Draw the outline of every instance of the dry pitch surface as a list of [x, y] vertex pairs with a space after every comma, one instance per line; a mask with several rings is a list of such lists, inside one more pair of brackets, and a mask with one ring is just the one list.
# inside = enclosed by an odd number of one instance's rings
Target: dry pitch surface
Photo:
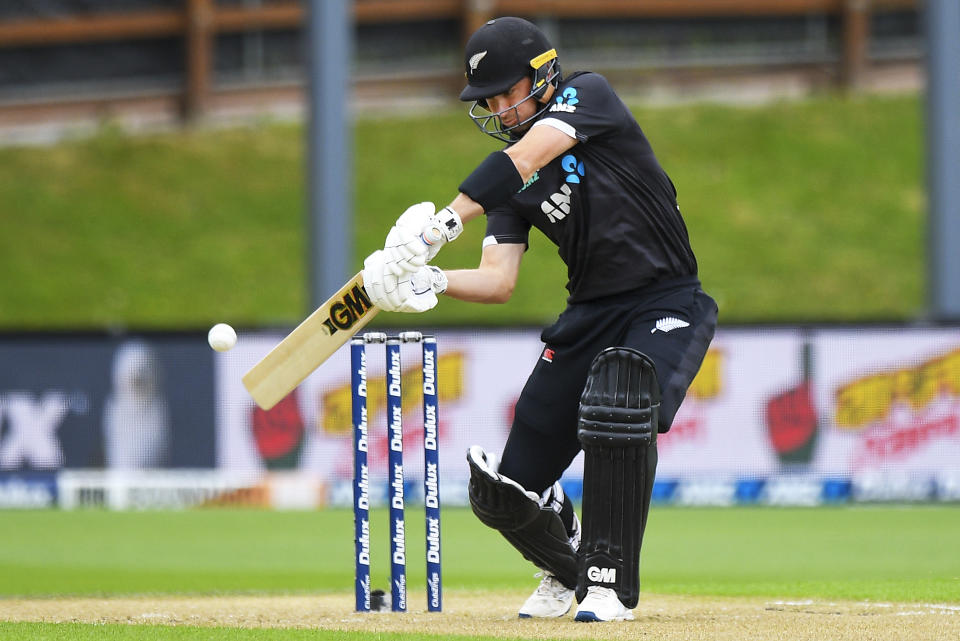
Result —
[[410, 592], [411, 611], [404, 614], [384, 613], [362, 614], [353, 613], [353, 595], [172, 597], [17, 599], [0, 599], [0, 620], [13, 621], [146, 624], [264, 628], [315, 628], [356, 631], [476, 635], [512, 638], [557, 639], [744, 640], [786, 639], [797, 641], [909, 639], [913, 641], [960, 639], [960, 605], [742, 598], [642, 595], [633, 622], [592, 624], [573, 622], [572, 613], [560, 620], [517, 620], [516, 609], [526, 595], [520, 592], [447, 592], [442, 614], [430, 614], [423, 609], [424, 592]]

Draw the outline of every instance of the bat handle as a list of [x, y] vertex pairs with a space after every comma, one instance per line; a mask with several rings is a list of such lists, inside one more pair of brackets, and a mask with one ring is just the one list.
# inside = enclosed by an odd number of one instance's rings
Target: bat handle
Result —
[[439, 226], [430, 224], [424, 228], [421, 234], [421, 239], [427, 246], [431, 246], [445, 239], [445, 235]]

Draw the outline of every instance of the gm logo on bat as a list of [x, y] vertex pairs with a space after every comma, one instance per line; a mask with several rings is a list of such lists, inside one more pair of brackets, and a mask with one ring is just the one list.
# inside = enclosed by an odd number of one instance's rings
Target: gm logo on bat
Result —
[[329, 318], [324, 320], [323, 324], [328, 335], [332, 335], [340, 330], [348, 330], [374, 306], [361, 286], [356, 285], [339, 300], [331, 305]]

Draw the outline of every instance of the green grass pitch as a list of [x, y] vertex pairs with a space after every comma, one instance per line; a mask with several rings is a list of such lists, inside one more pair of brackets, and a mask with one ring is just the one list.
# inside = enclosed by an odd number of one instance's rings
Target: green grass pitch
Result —
[[[353, 577], [351, 509], [298, 512], [215, 509], [179, 512], [37, 511], [0, 511], [0, 598], [69, 596], [227, 594], [351, 593]], [[960, 557], [955, 550], [960, 536], [960, 509], [956, 506], [876, 506], [821, 508], [670, 508], [654, 506], [648, 528], [641, 568], [642, 590], [653, 593], [930, 602], [960, 602]], [[444, 588], [449, 590], [522, 589], [535, 585], [534, 568], [525, 562], [495, 533], [481, 525], [466, 508], [443, 511]], [[362, 639], [363, 634], [316, 630], [255, 630], [161, 626], [0, 623], [0, 637], [29, 640], [146, 639], [178, 640], [317, 639]], [[408, 585], [418, 588], [424, 584], [422, 510], [412, 505], [407, 513]], [[387, 512], [374, 510], [373, 587], [388, 587]], [[438, 638], [384, 633], [382, 639]]]
[[[252, 510], [210, 510], [177, 512], [33, 511], [0, 513], [0, 596], [350, 592], [352, 588], [352, 510], [332, 509], [313, 512], [271, 512]], [[810, 508], [666, 508], [654, 506], [648, 527], [641, 569], [643, 591], [678, 594], [797, 596], [908, 601], [960, 601], [960, 556], [955, 552], [960, 535], [960, 508], [953, 506]], [[533, 586], [535, 568], [523, 561], [497, 534], [481, 525], [467, 509], [446, 509], [443, 514], [444, 587], [451, 589], [500, 589]], [[424, 584], [422, 511], [411, 506], [407, 516], [408, 580], [411, 587]], [[373, 541], [372, 578], [375, 587], [388, 585], [386, 512], [372, 513]]]

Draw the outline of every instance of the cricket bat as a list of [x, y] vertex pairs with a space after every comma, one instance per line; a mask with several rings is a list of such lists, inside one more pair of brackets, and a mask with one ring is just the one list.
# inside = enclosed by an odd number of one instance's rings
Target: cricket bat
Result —
[[242, 377], [242, 382], [258, 406], [265, 410], [269, 410], [300, 384], [308, 376], [370, 321], [381, 310], [372, 304], [363, 286], [363, 277], [361, 272], [356, 275], [329, 299], [320, 306]]

